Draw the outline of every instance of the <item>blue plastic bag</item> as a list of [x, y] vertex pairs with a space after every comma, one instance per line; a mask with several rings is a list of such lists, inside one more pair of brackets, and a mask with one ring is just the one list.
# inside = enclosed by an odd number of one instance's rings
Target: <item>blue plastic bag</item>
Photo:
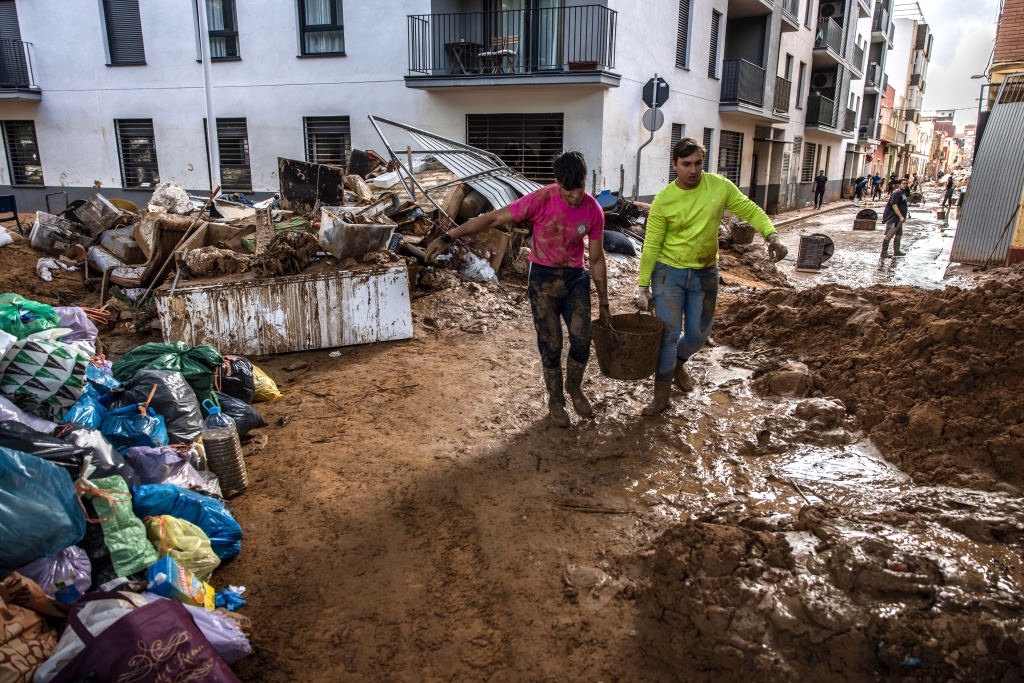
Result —
[[86, 521], [70, 475], [61, 467], [45, 460], [22, 452], [0, 447], [0, 576], [44, 556], [55, 554], [80, 541], [85, 535]]
[[105, 399], [110, 392], [121, 387], [122, 383], [112, 376], [110, 371], [97, 366], [94, 362], [90, 362], [86, 368], [86, 378], [90, 386], [92, 386], [99, 397]]
[[74, 423], [98, 430], [100, 429], [107, 410], [100, 401], [100, 397], [94, 385], [89, 383], [77, 402], [69, 409], [60, 424], [69, 424]]
[[223, 560], [231, 559], [240, 552], [242, 529], [223, 503], [210, 497], [168, 484], [152, 484], [139, 486], [134, 492], [133, 510], [141, 520], [148, 516], [167, 515], [188, 521], [202, 529], [209, 538], [214, 553]]
[[101, 424], [100, 431], [114, 447], [123, 453], [129, 448], [137, 446], [159, 447], [169, 444], [164, 418], [147, 405], [143, 414], [141, 404], [133, 404], [108, 411]]

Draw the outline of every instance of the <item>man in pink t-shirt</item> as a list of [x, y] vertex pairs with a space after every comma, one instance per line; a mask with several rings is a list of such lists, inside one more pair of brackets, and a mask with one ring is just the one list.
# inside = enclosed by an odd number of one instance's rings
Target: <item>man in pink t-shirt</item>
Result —
[[[603, 238], [604, 214], [596, 200], [585, 192], [586, 162], [579, 152], [565, 152], [554, 160], [554, 174], [556, 182], [519, 199], [508, 206], [474, 218], [430, 243], [426, 252], [427, 261], [431, 261], [449, 248], [455, 239], [506, 224], [532, 222], [533, 228], [528, 294], [530, 299], [549, 401], [549, 416], [556, 426], [567, 427], [572, 423], [565, 409], [561, 362], [564, 320], [569, 335], [569, 348], [564, 386], [570, 397], [575, 411], [580, 417], [593, 417], [593, 407], [582, 392], [582, 381], [591, 346], [591, 314], [590, 281], [592, 275], [598, 295], [600, 320], [606, 325], [610, 320]], [[584, 247], [586, 243], [592, 273], [584, 269]]]

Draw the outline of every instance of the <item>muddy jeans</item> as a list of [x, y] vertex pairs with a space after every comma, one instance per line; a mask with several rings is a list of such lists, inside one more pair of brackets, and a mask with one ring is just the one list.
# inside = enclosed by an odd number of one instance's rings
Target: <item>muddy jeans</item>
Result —
[[664, 326], [657, 367], [656, 380], [662, 381], [671, 379], [677, 360], [684, 362], [704, 345], [712, 329], [717, 300], [719, 277], [717, 265], [702, 269], [675, 268], [659, 262], [655, 264], [651, 279], [651, 291], [654, 297], [655, 314]]
[[589, 358], [591, 339], [591, 321], [590, 276], [584, 268], [555, 268], [531, 263], [530, 268], [528, 291], [543, 367], [549, 369], [560, 367], [563, 341], [562, 332], [562, 320], [567, 325], [569, 339], [569, 355], [573, 360], [585, 364]]

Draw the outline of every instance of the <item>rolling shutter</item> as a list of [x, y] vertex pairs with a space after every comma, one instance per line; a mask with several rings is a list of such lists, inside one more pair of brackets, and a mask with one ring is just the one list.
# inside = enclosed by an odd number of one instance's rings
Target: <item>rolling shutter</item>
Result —
[[677, 34], [676, 59], [675, 63], [677, 67], [682, 67], [684, 68], [688, 66], [688, 44], [691, 0], [680, 0], [679, 7], [678, 25]]
[[138, 0], [103, 0], [103, 7], [111, 65], [130, 65], [145, 64], [145, 56]]

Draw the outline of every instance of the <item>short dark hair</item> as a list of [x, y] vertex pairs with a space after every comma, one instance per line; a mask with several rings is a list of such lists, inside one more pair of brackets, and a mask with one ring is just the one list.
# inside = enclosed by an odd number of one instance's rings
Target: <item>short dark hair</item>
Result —
[[565, 189], [570, 190], [585, 187], [586, 182], [587, 166], [582, 153], [575, 151], [568, 151], [557, 156], [553, 161], [553, 170], [556, 181]]
[[672, 163], [674, 164], [677, 159], [687, 157], [699, 151], [706, 160], [707, 152], [703, 145], [695, 139], [687, 137], [681, 139], [673, 146], [672, 155]]

